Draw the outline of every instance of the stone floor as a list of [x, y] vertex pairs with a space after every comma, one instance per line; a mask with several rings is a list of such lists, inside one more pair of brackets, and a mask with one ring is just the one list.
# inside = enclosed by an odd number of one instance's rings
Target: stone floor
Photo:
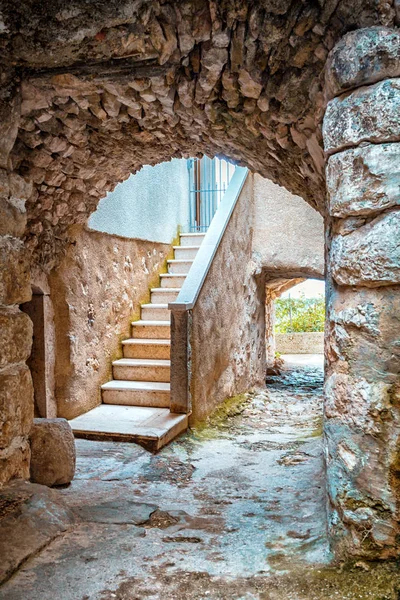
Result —
[[239, 402], [230, 402], [205, 426], [182, 437], [154, 456], [136, 445], [77, 440], [78, 460], [76, 477], [71, 486], [58, 492], [73, 515], [74, 523], [23, 564], [0, 590], [0, 598], [10, 600], [184, 600], [188, 599], [305, 600], [351, 599], [396, 600], [400, 599], [400, 573], [393, 564], [375, 566], [362, 563], [348, 569], [331, 567], [326, 535], [323, 451], [322, 444], [322, 360], [317, 358], [307, 361], [290, 357], [281, 376], [269, 378], [267, 389], [250, 394]]

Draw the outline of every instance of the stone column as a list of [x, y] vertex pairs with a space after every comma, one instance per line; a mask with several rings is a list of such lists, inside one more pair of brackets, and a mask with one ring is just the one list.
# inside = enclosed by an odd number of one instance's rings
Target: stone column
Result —
[[30, 372], [25, 362], [30, 353], [32, 338], [32, 324], [28, 316], [19, 310], [19, 304], [28, 301], [31, 296], [29, 257], [21, 238], [24, 232], [26, 221], [24, 202], [33, 189], [23, 178], [10, 171], [8, 157], [10, 151], [14, 143], [18, 128], [18, 99], [8, 104], [0, 102], [0, 485], [15, 477], [28, 478], [30, 453], [28, 437], [33, 421], [33, 388]]
[[324, 145], [327, 157], [327, 325], [325, 403], [325, 428], [327, 443], [327, 464], [330, 537], [337, 556], [362, 556], [368, 558], [386, 558], [400, 555], [400, 292], [400, 50], [400, 33], [380, 26], [348, 33], [332, 51], [328, 59], [326, 81], [328, 100], [323, 126]]

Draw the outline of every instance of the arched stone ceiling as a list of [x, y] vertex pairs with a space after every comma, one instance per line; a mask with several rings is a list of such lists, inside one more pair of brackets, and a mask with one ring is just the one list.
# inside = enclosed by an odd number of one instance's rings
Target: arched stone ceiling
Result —
[[0, 1], [1, 109], [4, 113], [13, 104], [13, 125], [6, 130], [17, 135], [7, 166], [34, 183], [27, 193], [28, 225], [25, 239], [43, 268], [52, 268], [67, 239], [69, 224], [84, 221], [105, 193], [144, 164], [153, 164], [178, 156], [224, 154], [299, 195], [323, 213], [325, 189], [320, 125], [323, 114], [323, 73], [326, 57], [337, 40], [350, 29], [380, 24], [393, 26], [396, 19], [395, 2], [375, 0], [184, 0], [180, 1], [120, 0], [27, 1], [19, 3]]

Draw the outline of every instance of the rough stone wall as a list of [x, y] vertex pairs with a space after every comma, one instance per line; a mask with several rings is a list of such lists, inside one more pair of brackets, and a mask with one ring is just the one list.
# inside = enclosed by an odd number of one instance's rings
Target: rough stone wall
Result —
[[385, 558], [398, 555], [400, 534], [400, 317], [400, 284], [399, 189], [400, 119], [400, 40], [399, 31], [378, 28], [348, 33], [331, 54], [327, 67], [327, 92], [329, 101], [324, 121], [324, 138], [327, 155], [328, 218], [327, 229], [328, 262], [325, 406], [325, 431], [327, 442], [328, 491], [330, 503], [330, 533], [337, 554]]
[[324, 336], [323, 332], [299, 332], [297, 333], [292, 333], [276, 334], [276, 351], [282, 354], [323, 354], [324, 350]]
[[165, 268], [165, 261], [171, 249], [170, 245], [129, 239], [89, 230], [77, 225], [70, 234], [73, 242], [58, 269], [51, 273], [49, 279], [54, 311], [56, 336], [55, 395], [57, 406], [57, 416], [71, 419], [89, 410], [100, 403], [100, 386], [111, 378], [111, 361], [122, 356], [121, 339], [130, 337], [130, 322], [135, 318], [139, 318], [140, 302], [149, 301], [149, 288], [158, 284], [158, 273]]
[[190, 388], [194, 421], [204, 418], [222, 401], [228, 397], [240, 394], [250, 387], [265, 383], [266, 364], [273, 364], [275, 351], [274, 327], [274, 299], [286, 290], [300, 282], [306, 277], [324, 277], [323, 223], [320, 215], [299, 198], [257, 175], [249, 174], [192, 313], [190, 347], [191, 351]]
[[28, 437], [33, 418], [33, 388], [30, 372], [25, 362], [30, 353], [32, 341], [32, 324], [28, 316], [20, 311], [18, 305], [29, 300], [31, 296], [29, 261], [30, 257], [21, 239], [26, 225], [26, 214], [23, 201], [31, 194], [31, 186], [15, 173], [8, 172], [4, 167], [8, 166], [6, 157], [12, 146], [18, 129], [13, 118], [17, 108], [13, 106], [6, 111], [0, 111], [3, 120], [0, 126], [0, 318], [0, 485], [14, 477], [28, 477], [30, 453]]
[[17, 4], [2, 0], [0, 37], [2, 77], [1, 114], [2, 153], [12, 157], [1, 166], [21, 174], [34, 184], [27, 203], [28, 213], [27, 244], [36, 261], [48, 269], [54, 266], [68, 240], [68, 225], [84, 222], [104, 193], [145, 164], [154, 164], [174, 156], [223, 153], [282, 185], [324, 211], [324, 164], [320, 127], [323, 112], [322, 73], [329, 50], [347, 30], [377, 24], [393, 25], [397, 17], [392, 3], [363, 0], [348, 2], [289, 0], [242, 1], [186, 0], [182, 3], [136, 0], [106, 2], [74, 0], [67, 5], [59, 0], [43, 6], [32, 1]]
[[[275, 293], [282, 285], [282, 279], [296, 278], [300, 276], [322, 279], [325, 271], [324, 256], [324, 222], [320, 214], [306, 203], [302, 198], [292, 195], [285, 189], [255, 174], [254, 179], [254, 229], [252, 246], [253, 250], [253, 261], [265, 271], [268, 282], [276, 280]], [[288, 284], [288, 289], [297, 283]], [[279, 292], [283, 293], [284, 289]]]
[[215, 256], [192, 313], [192, 319], [190, 343], [191, 351], [191, 375], [192, 419], [196, 421], [204, 418], [221, 402], [227, 398], [244, 392], [251, 387], [262, 384], [265, 373], [265, 287], [261, 273], [256, 276], [251, 262], [253, 211], [253, 178], [248, 176], [220, 245]]
[[[324, 212], [325, 195], [320, 124], [324, 105], [322, 73], [328, 52], [347, 31], [380, 24], [392, 27], [400, 22], [398, 1], [355, 0], [351, 2], [285, 0], [241, 1], [188, 0], [180, 3], [123, 0], [118, 2], [81, 1], [44, 3], [0, 1], [1, 92], [0, 99], [0, 228], [0, 303], [7, 326], [1, 330], [13, 340], [19, 330], [18, 305], [30, 298], [29, 264], [34, 261], [50, 271], [65, 250], [71, 223], [83, 223], [101, 196], [142, 165], [197, 152], [224, 153], [290, 189]], [[348, 392], [336, 386], [327, 420], [332, 533], [350, 542], [343, 546], [361, 554], [386, 556], [394, 554], [398, 527], [398, 387], [394, 362], [398, 351], [396, 313], [390, 312], [398, 301], [398, 271], [393, 231], [398, 222], [388, 185], [384, 183], [385, 192], [369, 199], [360, 214], [332, 214], [328, 224], [331, 284], [327, 352], [329, 363], [327, 390], [339, 372], [350, 385]], [[326, 135], [326, 156], [338, 155], [339, 161], [348, 157], [354, 183], [362, 160], [351, 159], [356, 147], [363, 154], [362, 142], [372, 142], [383, 155], [384, 145], [399, 142], [394, 113], [399, 83], [388, 80], [399, 76], [397, 47], [388, 38], [398, 35], [393, 29], [380, 37], [386, 40], [377, 52], [373, 37], [352, 49], [342, 47], [349, 60], [339, 60], [328, 85], [336, 98], [328, 108], [327, 117], [334, 126]], [[25, 363], [32, 334], [26, 324], [21, 335], [23, 352], [11, 353], [12, 344], [2, 344], [3, 360], [0, 404], [2, 480], [27, 473], [29, 453], [27, 437], [32, 417], [32, 385]], [[368, 375], [359, 376], [351, 359], [360, 337], [367, 357]], [[370, 241], [376, 268], [366, 258], [365, 236]], [[362, 186], [355, 196], [347, 198], [349, 206], [364, 198]], [[366, 170], [377, 185], [371, 161], [365, 159]], [[348, 295], [346, 310], [337, 308]], [[374, 369], [374, 362], [385, 365], [381, 372]], [[371, 312], [378, 313], [375, 332]], [[29, 224], [25, 230], [24, 200]], [[362, 121], [355, 118], [364, 106]], [[357, 123], [352, 132], [345, 123]]]

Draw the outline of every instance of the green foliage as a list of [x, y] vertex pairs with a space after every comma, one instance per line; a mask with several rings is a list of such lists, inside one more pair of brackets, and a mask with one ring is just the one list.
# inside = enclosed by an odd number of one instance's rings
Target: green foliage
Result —
[[276, 319], [275, 332], [280, 333], [309, 332], [318, 332], [324, 330], [325, 312], [325, 300], [323, 295], [313, 298], [307, 298], [303, 295], [299, 298], [280, 298], [275, 301], [276, 311]]

